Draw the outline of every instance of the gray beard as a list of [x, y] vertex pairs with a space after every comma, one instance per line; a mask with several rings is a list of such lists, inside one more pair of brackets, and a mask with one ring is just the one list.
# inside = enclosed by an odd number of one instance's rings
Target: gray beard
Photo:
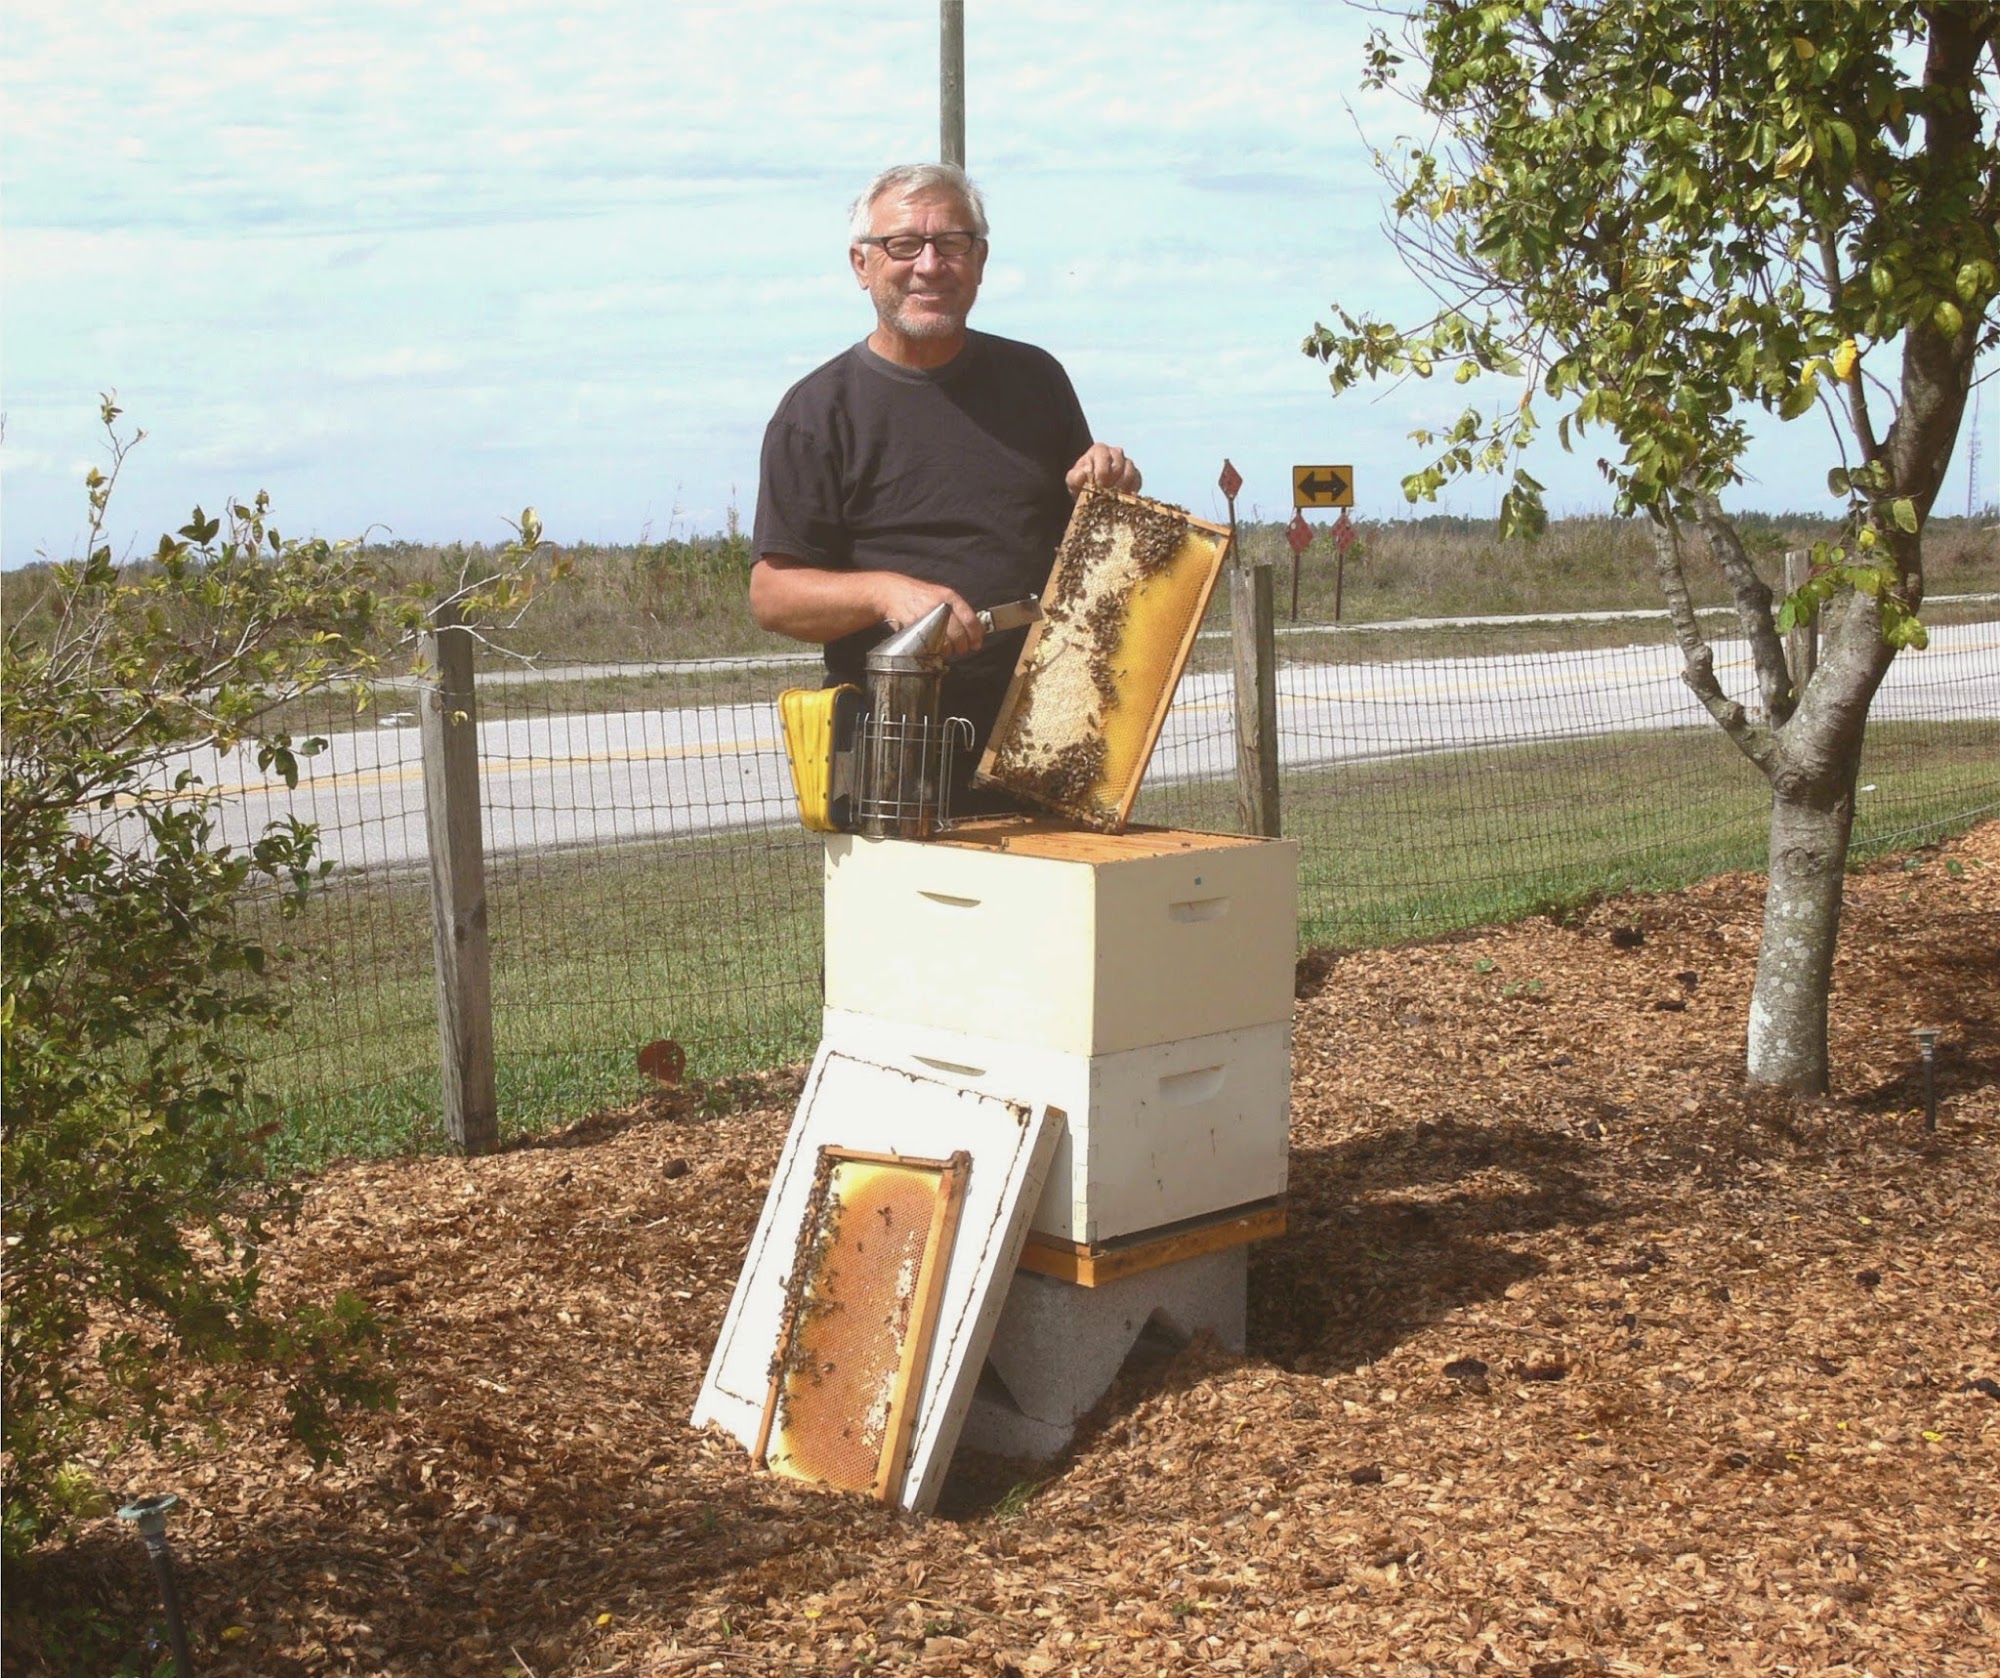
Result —
[[944, 317], [933, 315], [910, 318], [904, 309], [899, 308], [884, 317], [884, 325], [906, 337], [919, 340], [948, 337], [964, 330], [966, 316]]

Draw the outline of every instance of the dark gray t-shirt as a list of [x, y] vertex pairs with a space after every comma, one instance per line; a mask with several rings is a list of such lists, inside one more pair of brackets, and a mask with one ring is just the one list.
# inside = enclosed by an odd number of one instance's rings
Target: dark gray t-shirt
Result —
[[[903, 369], [859, 343], [808, 375], [786, 394], [765, 431], [754, 530], [756, 553], [788, 555], [828, 569], [885, 570], [946, 584], [979, 609], [1042, 592], [1073, 506], [1063, 476], [1091, 444], [1089, 428], [1068, 377], [1051, 354], [1024, 343], [971, 331], [965, 349], [942, 369]], [[990, 636], [981, 650], [947, 668], [945, 712], [970, 718], [982, 747], [1026, 632]], [[866, 652], [883, 634], [875, 627], [831, 643], [824, 649], [830, 679], [864, 684]]]

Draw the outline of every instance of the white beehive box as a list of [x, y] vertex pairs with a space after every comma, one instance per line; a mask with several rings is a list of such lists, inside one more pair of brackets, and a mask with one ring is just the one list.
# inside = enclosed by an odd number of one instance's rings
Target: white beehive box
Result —
[[1296, 948], [1297, 842], [1144, 828], [1110, 836], [1022, 817], [967, 823], [944, 838], [923, 842], [832, 835], [826, 847], [825, 1002], [829, 1008], [1079, 1055], [1103, 1055], [1290, 1020]]
[[1066, 1242], [1091, 1245], [1282, 1195], [1287, 1181], [1291, 1031], [1289, 1012], [1283, 1021], [1103, 1055], [1083, 1055], [829, 1008], [824, 1015], [822, 1047], [988, 1096], [1061, 1111], [1066, 1128], [1029, 1225], [1034, 1232]]

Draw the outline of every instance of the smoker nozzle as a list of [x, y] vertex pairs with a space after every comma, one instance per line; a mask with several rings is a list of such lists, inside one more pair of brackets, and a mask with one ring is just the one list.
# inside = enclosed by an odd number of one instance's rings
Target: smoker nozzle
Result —
[[940, 603], [915, 622], [892, 634], [867, 654], [867, 665], [870, 672], [902, 673], [942, 668], [951, 614], [948, 604]]

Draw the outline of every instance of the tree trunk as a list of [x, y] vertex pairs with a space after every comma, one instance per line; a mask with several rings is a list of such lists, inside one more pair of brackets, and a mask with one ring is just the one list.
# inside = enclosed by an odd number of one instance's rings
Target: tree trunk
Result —
[[1774, 783], [1770, 827], [1768, 884], [1755, 986], [1749, 1009], [1746, 1070], [1751, 1081], [1809, 1094], [1824, 1094], [1829, 1086], [1828, 1000], [1843, 900], [1845, 866], [1853, 819], [1856, 764], [1850, 764], [1835, 797], [1815, 796], [1824, 790], [1781, 774]]
[[1765, 765], [1772, 789], [1767, 891], [1762, 939], [1748, 1023], [1746, 1069], [1749, 1080], [1808, 1094], [1824, 1094], [1829, 1087], [1828, 1006], [1866, 721], [1872, 699], [1894, 655], [1882, 638], [1880, 613], [1872, 599], [1856, 594], [1829, 608], [1821, 662], [1793, 719], [1779, 732], [1776, 756]]

